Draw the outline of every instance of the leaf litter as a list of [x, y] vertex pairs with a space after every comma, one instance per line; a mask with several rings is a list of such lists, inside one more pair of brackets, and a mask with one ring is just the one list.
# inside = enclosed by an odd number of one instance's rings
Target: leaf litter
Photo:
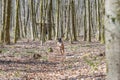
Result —
[[[65, 49], [65, 54], [66, 55], [62, 56], [57, 48], [56, 41], [52, 40], [54, 41], [48, 41], [43, 44], [45, 45], [40, 45], [40, 42], [38, 41], [32, 41], [28, 42], [24, 41], [18, 41], [18, 43], [9, 45], [7, 45], [0, 47], [0, 80], [43, 80], [105, 80], [106, 74], [106, 66], [105, 57], [104, 55], [100, 56], [100, 54], [103, 54], [105, 50], [105, 49], [104, 45], [96, 41], [90, 43], [83, 41], [78, 41], [71, 44], [67, 41], [64, 41]], [[37, 54], [41, 56], [42, 57], [34, 57], [35, 54]], [[52, 51], [48, 50], [51, 49], [52, 49]]]

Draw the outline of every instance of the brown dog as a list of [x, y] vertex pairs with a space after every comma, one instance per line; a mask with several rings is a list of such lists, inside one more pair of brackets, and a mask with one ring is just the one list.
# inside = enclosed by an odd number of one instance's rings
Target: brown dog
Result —
[[64, 44], [61, 38], [58, 38], [58, 40], [57, 44], [59, 48], [61, 54], [64, 55]]

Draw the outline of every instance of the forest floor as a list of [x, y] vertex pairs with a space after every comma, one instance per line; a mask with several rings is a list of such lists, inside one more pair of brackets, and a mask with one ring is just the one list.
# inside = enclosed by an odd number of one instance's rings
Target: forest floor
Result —
[[[39, 41], [31, 41], [27, 42], [26, 40], [23, 40], [19, 41], [15, 44], [0, 46], [0, 80], [105, 80], [106, 74], [106, 65], [104, 53], [105, 49], [105, 46], [96, 41], [90, 42], [90, 43], [80, 40], [81, 41], [77, 41], [72, 44], [71, 45], [68, 41], [64, 41], [65, 49], [65, 54], [66, 55], [62, 56], [57, 49], [56, 41], [49, 41], [45, 42], [43, 46], [42, 45], [41, 46]], [[40, 54], [41, 56], [37, 59], [33, 56], [35, 54]], [[50, 52], [50, 48], [54, 49], [53, 50], [53, 52]], [[64, 59], [64, 60], [61, 59], [65, 58]]]

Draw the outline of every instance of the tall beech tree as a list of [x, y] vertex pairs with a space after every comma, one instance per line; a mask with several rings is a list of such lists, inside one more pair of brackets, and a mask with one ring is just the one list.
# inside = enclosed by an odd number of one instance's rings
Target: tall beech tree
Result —
[[105, 28], [106, 44], [106, 56], [108, 68], [106, 69], [108, 69], [107, 76], [107, 80], [120, 80], [120, 0], [105, 0]]
[[6, 44], [10, 44], [10, 27], [11, 19], [10, 21], [11, 15], [11, 6], [12, 2], [11, 4], [12, 1], [10, 0], [5, 1], [7, 2], [7, 8], [6, 6], [7, 13], [5, 17], [5, 21], [4, 32], [4, 43]]

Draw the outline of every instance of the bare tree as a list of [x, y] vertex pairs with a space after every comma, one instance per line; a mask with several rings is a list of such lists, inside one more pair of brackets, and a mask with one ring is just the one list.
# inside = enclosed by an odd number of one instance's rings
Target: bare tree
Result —
[[74, 0], [72, 0], [71, 3], [71, 8], [72, 20], [72, 32], [73, 36], [72, 34], [73, 39], [71, 40], [76, 41], [77, 41], [76, 28], [75, 22], [76, 18], [75, 13], [75, 4]]
[[107, 69], [108, 69], [107, 74], [107, 80], [120, 80], [120, 0], [105, 0], [105, 20], [106, 36], [106, 54], [107, 66], [108, 64]]
[[4, 36], [4, 43], [6, 44], [10, 44], [10, 30], [9, 32], [10, 28], [10, 23], [11, 11], [11, 3], [12, 5], [11, 0], [6, 0], [7, 4], [6, 10], [7, 8], [7, 13], [5, 19], [5, 26], [4, 33], [5, 31]]
[[14, 40], [15, 44], [20, 36], [19, 21], [19, 3], [20, 5], [19, 0], [16, 0], [16, 15], [15, 19], [16, 17], [15, 26], [15, 32], [14, 36], [15, 35]]

